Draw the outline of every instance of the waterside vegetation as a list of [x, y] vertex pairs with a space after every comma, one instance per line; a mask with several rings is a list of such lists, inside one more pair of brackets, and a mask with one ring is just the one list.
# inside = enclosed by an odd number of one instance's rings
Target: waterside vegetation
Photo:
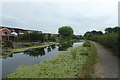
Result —
[[109, 27], [105, 29], [105, 33], [103, 33], [100, 31], [94, 31], [96, 30], [86, 32], [84, 35], [85, 38], [89, 40], [95, 41], [101, 44], [106, 47], [112, 51], [113, 51], [114, 54], [120, 57], [120, 53], [119, 55], [120, 49], [118, 49], [120, 46], [120, 35], [119, 37], [120, 33], [120, 27], [116, 27], [112, 28]]
[[16, 70], [16, 71], [8, 75], [7, 78], [78, 78], [80, 70], [81, 70], [86, 62], [87, 58], [88, 60], [89, 51], [89, 47], [79, 46], [77, 46], [73, 48], [68, 48], [67, 51], [61, 51], [59, 52], [59, 56], [56, 58], [45, 61], [39, 64], [38, 64], [31, 66], [25, 66], [27, 65], [19, 66]]

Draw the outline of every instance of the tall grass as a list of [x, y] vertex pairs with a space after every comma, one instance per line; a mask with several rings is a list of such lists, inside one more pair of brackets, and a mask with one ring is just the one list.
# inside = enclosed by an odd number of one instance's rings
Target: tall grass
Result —
[[92, 78], [92, 76], [94, 73], [94, 65], [96, 64], [97, 60], [97, 51], [95, 46], [91, 43], [90, 44], [91, 48], [90, 46], [90, 51], [88, 52], [88, 56], [86, 61], [80, 72], [80, 73], [79, 77], [82, 78]]

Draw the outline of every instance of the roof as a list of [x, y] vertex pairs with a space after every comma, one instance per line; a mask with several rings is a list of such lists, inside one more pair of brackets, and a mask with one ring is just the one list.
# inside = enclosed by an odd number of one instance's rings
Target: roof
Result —
[[1, 31], [4, 29], [6, 29], [11, 32], [8, 28], [0, 28], [0, 32]]
[[0, 26], [0, 30], [2, 28], [7, 28], [11, 30], [12, 29], [13, 30], [17, 30], [28, 31], [37, 31], [39, 30], [34, 30], [26, 29], [16, 28], [4, 26]]

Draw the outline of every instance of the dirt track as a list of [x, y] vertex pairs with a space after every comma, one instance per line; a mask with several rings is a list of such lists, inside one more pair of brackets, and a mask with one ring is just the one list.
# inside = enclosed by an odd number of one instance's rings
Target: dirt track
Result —
[[98, 54], [98, 58], [99, 56], [98, 61], [95, 67], [95, 73], [93, 77], [98, 78], [118, 78], [118, 58], [117, 57], [112, 55], [112, 52], [108, 51], [106, 48], [99, 44], [95, 42], [91, 42], [96, 46]]

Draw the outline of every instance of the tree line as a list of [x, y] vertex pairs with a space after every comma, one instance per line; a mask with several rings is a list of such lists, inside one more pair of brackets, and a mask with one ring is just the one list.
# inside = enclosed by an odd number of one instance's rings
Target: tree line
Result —
[[113, 28], [109, 27], [105, 29], [105, 33], [104, 33], [101, 31], [94, 31], [96, 30], [91, 31], [87, 31], [84, 35], [85, 39], [92, 40], [97, 42], [111, 49], [115, 52], [116, 55], [120, 56], [120, 54], [117, 53], [120, 51], [119, 49], [120, 45], [120, 41], [119, 43], [120, 39], [120, 35], [119, 37], [120, 31], [120, 27], [115, 27]]
[[30, 33], [25, 33], [25, 34], [18, 37], [17, 38], [16, 40], [21, 42], [21, 41], [25, 42], [23, 41], [27, 42], [25, 41], [34, 42], [42, 42], [40, 43], [47, 41], [53, 41], [53, 42], [57, 40], [57, 35], [53, 34], [45, 34], [40, 31], [34, 31]]
[[16, 41], [23, 41], [36, 42], [34, 41], [41, 42], [52, 42], [50, 41], [55, 42], [61, 42], [70, 41], [72, 39], [80, 39], [84, 37], [81, 35], [76, 35], [78, 36], [74, 35], [74, 31], [71, 26], [63, 26], [59, 28], [58, 29], [58, 34], [47, 34], [43, 33], [40, 31], [34, 31], [30, 33], [26, 33], [21, 36], [17, 37]]

